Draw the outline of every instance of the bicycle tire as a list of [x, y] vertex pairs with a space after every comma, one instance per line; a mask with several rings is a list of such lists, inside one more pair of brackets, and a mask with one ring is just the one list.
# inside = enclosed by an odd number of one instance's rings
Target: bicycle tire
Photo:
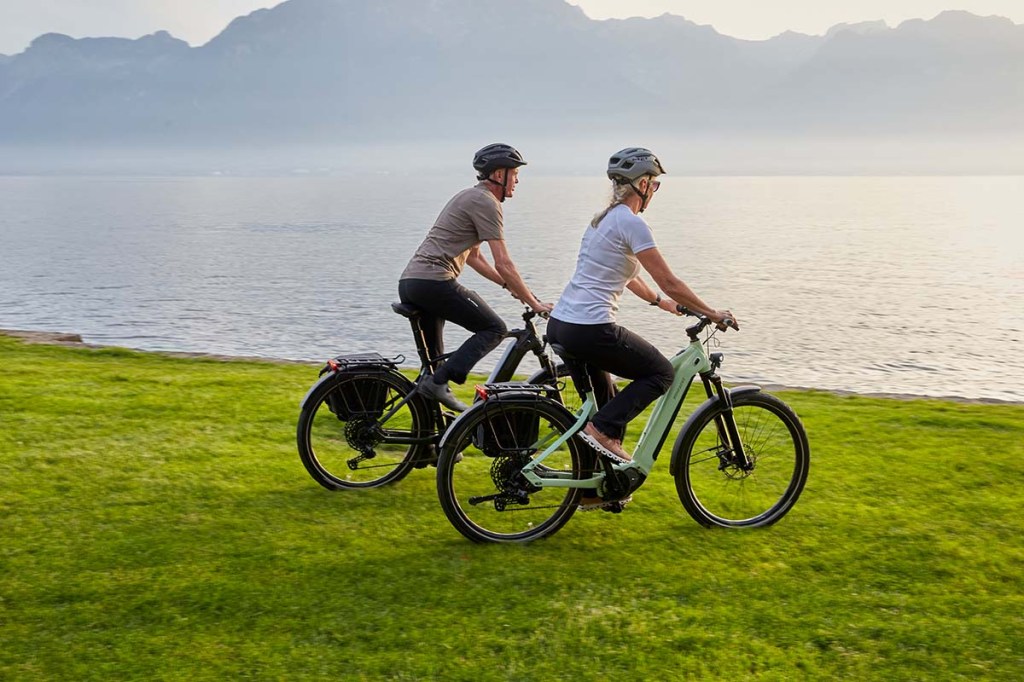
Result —
[[719, 403], [710, 404], [703, 414], [696, 415], [677, 439], [673, 452], [673, 469], [678, 496], [683, 506], [693, 519], [705, 527], [762, 527], [776, 523], [793, 507], [803, 490], [809, 471], [810, 453], [806, 432], [796, 413], [781, 400], [769, 394], [754, 392], [733, 396], [733, 413], [745, 453], [754, 463], [753, 469], [746, 471], [730, 460], [731, 450], [722, 442], [715, 420], [724, 416], [725, 406]]
[[[547, 436], [553, 440], [567, 431], [574, 423], [573, 417], [559, 403], [542, 398], [522, 402], [493, 399], [476, 404], [451, 427], [443, 440], [437, 470], [437, 484], [439, 500], [448, 520], [465, 537], [475, 542], [516, 543], [527, 542], [551, 535], [562, 527], [576, 511], [582, 491], [578, 488], [536, 488], [525, 483], [518, 472], [538, 451], [530, 446]], [[582, 478], [583, 446], [573, 437], [544, 461], [545, 472], [560, 471], [575, 479]], [[499, 445], [496, 456], [491, 456], [474, 446], [474, 435], [481, 426], [493, 434]], [[517, 433], [508, 424], [520, 424], [536, 417], [538, 435]], [[525, 491], [525, 496], [515, 497]]]
[[[381, 414], [386, 413], [412, 389], [412, 384], [403, 376], [395, 372], [376, 372], [361, 374], [338, 374], [334, 381], [327, 381], [314, 388], [302, 406], [297, 426], [297, 442], [300, 458], [309, 475], [318, 483], [329, 490], [374, 488], [399, 481], [407, 475], [416, 462], [430, 453], [431, 444], [387, 443], [389, 438], [406, 438], [425, 437], [433, 432], [432, 420], [421, 399], [410, 400], [382, 427], [374, 425]], [[331, 393], [353, 388], [371, 393], [376, 389], [383, 393], [382, 410], [339, 416], [331, 411], [328, 400]]]

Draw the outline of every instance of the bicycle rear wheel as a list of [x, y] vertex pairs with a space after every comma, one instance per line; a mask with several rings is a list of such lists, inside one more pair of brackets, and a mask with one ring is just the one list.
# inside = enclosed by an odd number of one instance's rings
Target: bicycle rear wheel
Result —
[[[537, 444], [542, 443], [541, 451], [572, 427], [573, 420], [561, 405], [547, 400], [520, 402], [493, 399], [474, 405], [446, 434], [438, 464], [437, 479], [439, 500], [448, 519], [464, 536], [476, 542], [524, 542], [547, 536], [555, 532], [569, 520], [577, 508], [581, 494], [578, 488], [533, 486], [523, 476], [520, 470], [538, 454]], [[539, 471], [575, 479], [583, 478], [581, 445], [575, 439], [570, 439], [543, 461]]]
[[332, 490], [372, 488], [399, 481], [407, 475], [415, 463], [429, 453], [431, 444], [409, 442], [429, 438], [433, 433], [433, 426], [429, 415], [418, 400], [410, 400], [384, 423], [380, 423], [380, 417], [390, 411], [411, 389], [411, 385], [402, 375], [387, 372], [339, 374], [334, 381], [327, 381], [317, 387], [304, 403], [297, 425], [297, 443], [301, 461], [312, 478], [324, 487]]
[[748, 470], [744, 469], [720, 432], [720, 426], [727, 417], [722, 405], [709, 410], [680, 435], [673, 454], [676, 488], [684, 508], [699, 523], [707, 527], [759, 527], [775, 523], [787, 513], [797, 501], [806, 481], [809, 467], [809, 447], [805, 430], [796, 414], [785, 403], [771, 395], [757, 392], [737, 395], [733, 400], [733, 414], [744, 452], [754, 466]]

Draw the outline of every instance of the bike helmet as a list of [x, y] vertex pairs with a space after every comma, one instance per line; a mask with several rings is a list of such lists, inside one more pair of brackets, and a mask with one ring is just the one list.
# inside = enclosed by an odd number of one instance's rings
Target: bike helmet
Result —
[[499, 168], [514, 168], [528, 164], [516, 149], [509, 145], [500, 143], [494, 143], [486, 146], [475, 153], [472, 165], [482, 179], [490, 175], [490, 173]]
[[610, 179], [617, 182], [626, 182], [631, 183], [646, 175], [657, 176], [665, 173], [660, 161], [649, 149], [637, 147], [630, 147], [622, 150], [611, 156], [608, 163], [607, 174]]

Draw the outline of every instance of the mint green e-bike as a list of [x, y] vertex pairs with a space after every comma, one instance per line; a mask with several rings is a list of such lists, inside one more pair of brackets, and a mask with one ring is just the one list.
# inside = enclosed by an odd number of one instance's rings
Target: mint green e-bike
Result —
[[712, 323], [708, 318], [683, 310], [700, 319], [686, 330], [690, 343], [670, 359], [676, 376], [669, 390], [656, 402], [629, 464], [619, 464], [600, 456], [577, 435], [597, 410], [593, 391], [590, 385], [576, 386], [587, 399], [575, 414], [547, 396], [552, 387], [508, 383], [483, 385], [477, 389], [481, 399], [452, 423], [441, 442], [437, 473], [438, 498], [448, 519], [465, 537], [477, 542], [524, 542], [548, 536], [560, 529], [575, 513], [586, 489], [604, 500], [608, 511], [621, 511], [623, 501], [644, 483], [677, 417], [688, 389], [699, 375], [708, 397], [687, 419], [673, 446], [670, 468], [682, 506], [699, 523], [708, 527], [760, 527], [775, 523], [789, 511], [800, 496], [809, 472], [809, 446], [806, 431], [794, 411], [779, 399], [754, 386], [725, 387], [716, 371], [724, 359], [721, 353], [707, 354], [699, 334]]

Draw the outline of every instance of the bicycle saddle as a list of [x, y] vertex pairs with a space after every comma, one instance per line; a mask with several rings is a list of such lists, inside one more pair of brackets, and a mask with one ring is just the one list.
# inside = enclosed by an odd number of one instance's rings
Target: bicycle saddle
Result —
[[421, 310], [416, 306], [409, 304], [396, 302], [391, 304], [392, 309], [397, 313], [409, 319], [414, 319], [420, 316]]
[[555, 343], [549, 343], [551, 349], [561, 358], [566, 361], [571, 360], [577, 360], [576, 356], [567, 351], [562, 345]]

